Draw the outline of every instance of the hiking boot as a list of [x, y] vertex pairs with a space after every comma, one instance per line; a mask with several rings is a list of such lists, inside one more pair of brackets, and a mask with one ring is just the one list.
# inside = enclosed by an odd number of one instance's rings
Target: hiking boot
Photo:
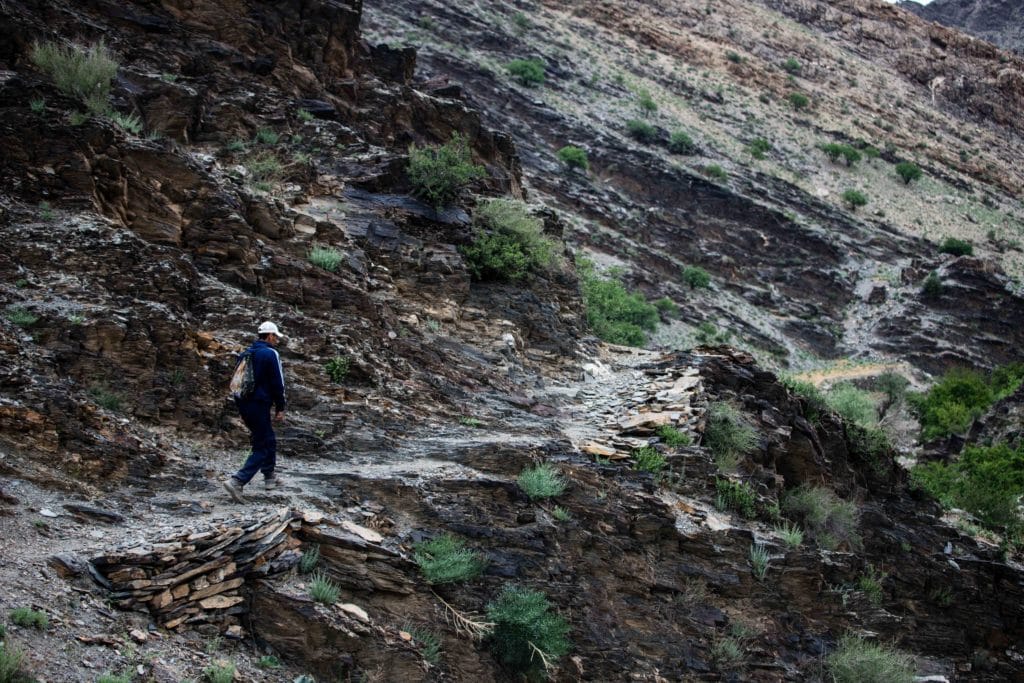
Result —
[[223, 482], [223, 486], [235, 502], [240, 503], [244, 503], [243, 490], [243, 485], [233, 477], [231, 477]]
[[271, 490], [279, 488], [283, 483], [280, 477], [276, 475], [272, 475], [264, 478], [264, 486], [266, 490]]

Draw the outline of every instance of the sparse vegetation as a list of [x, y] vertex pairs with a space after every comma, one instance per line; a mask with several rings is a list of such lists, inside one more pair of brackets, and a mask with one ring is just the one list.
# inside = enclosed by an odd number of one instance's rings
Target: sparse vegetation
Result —
[[874, 427], [878, 421], [876, 405], [869, 392], [860, 389], [847, 381], [836, 385], [826, 394], [826, 401], [828, 406], [846, 420], [855, 424], [865, 427]]
[[963, 433], [969, 428], [973, 420], [985, 412], [992, 404], [1015, 391], [1024, 380], [1024, 363], [1014, 363], [993, 371], [988, 377], [978, 372], [967, 369], [954, 369], [948, 372], [928, 391], [922, 394], [909, 394], [908, 399], [917, 412], [922, 428], [921, 439], [927, 441], [953, 434]]
[[645, 472], [650, 472], [656, 475], [662, 471], [666, 464], [665, 458], [652, 446], [644, 446], [633, 451], [634, 464], [633, 469]]
[[679, 311], [678, 305], [671, 299], [667, 297], [663, 297], [654, 301], [653, 304], [660, 313], [669, 318], [673, 318], [678, 317]]
[[745, 483], [721, 478], [717, 478], [715, 482], [716, 490], [715, 507], [721, 511], [732, 510], [738, 512], [743, 518], [754, 519], [757, 513], [756, 506], [756, 496], [753, 490]]
[[320, 245], [313, 245], [308, 252], [307, 257], [310, 263], [328, 272], [335, 272], [343, 260], [343, 256], [342, 252], [333, 247]]
[[631, 119], [626, 122], [628, 132], [631, 137], [643, 143], [651, 143], [657, 140], [658, 134], [657, 130], [653, 125], [641, 120]]
[[868, 197], [863, 193], [854, 189], [847, 189], [841, 194], [841, 198], [846, 205], [853, 211], [860, 207], [865, 206], [868, 202]]
[[660, 319], [656, 307], [650, 304], [638, 293], [629, 293], [623, 284], [616, 279], [598, 276], [589, 262], [581, 261], [578, 266], [588, 323], [595, 335], [611, 343], [633, 346], [643, 346], [647, 340], [646, 333], [655, 330]]
[[798, 75], [802, 70], [802, 66], [800, 62], [793, 57], [789, 57], [782, 65], [783, 70], [793, 75]]
[[7, 642], [0, 642], [0, 683], [27, 683], [32, 679], [27, 679], [23, 676], [22, 665], [24, 661], [24, 652], [15, 648]]
[[787, 97], [790, 104], [794, 109], [799, 110], [807, 108], [810, 104], [809, 98], [804, 94], [797, 92], [793, 92]]
[[299, 120], [304, 123], [310, 122], [314, 120], [314, 115], [306, 109], [301, 108], [297, 110], [296, 115]]
[[912, 181], [920, 179], [922, 176], [922, 170], [916, 165], [910, 162], [901, 162], [896, 165], [895, 170], [897, 174], [903, 180], [905, 184], [909, 185]]
[[507, 71], [523, 85], [529, 87], [535, 87], [543, 84], [546, 76], [544, 62], [538, 59], [516, 59], [508, 63], [506, 67]]
[[466, 259], [468, 268], [476, 280], [497, 280], [520, 281], [530, 274], [550, 267], [555, 260], [556, 242], [543, 234], [543, 222], [529, 213], [524, 203], [514, 200], [492, 199], [481, 202], [474, 214], [476, 232], [473, 243], [460, 249]]
[[926, 297], [932, 298], [937, 297], [942, 293], [943, 288], [941, 280], [936, 271], [931, 271], [922, 284], [921, 293]]
[[948, 236], [942, 243], [939, 249], [940, 253], [950, 254], [956, 256], [969, 256], [973, 255], [973, 246], [970, 241]]
[[788, 548], [797, 548], [803, 543], [803, 532], [798, 525], [787, 523], [774, 528]]
[[282, 665], [281, 661], [274, 655], [264, 655], [259, 658], [256, 663], [256, 667], [263, 669], [273, 669], [280, 668]]
[[759, 581], [763, 581], [766, 577], [770, 562], [769, 554], [767, 548], [763, 545], [754, 543], [750, 546], [749, 555], [749, 559], [752, 571], [754, 575]]
[[465, 548], [463, 541], [449, 534], [443, 534], [435, 538], [415, 545], [414, 558], [427, 582], [433, 584], [440, 584], [462, 582], [475, 578], [481, 574], [485, 566], [484, 559], [479, 552]]
[[866, 573], [860, 576], [857, 583], [858, 590], [862, 591], [871, 603], [876, 606], [881, 606], [884, 596], [882, 584], [887, 575], [879, 571], [872, 565], [868, 563]]
[[281, 161], [273, 151], [267, 150], [262, 150], [249, 155], [241, 163], [246, 170], [248, 179], [253, 186], [274, 184], [279, 181], [283, 167]]
[[727, 472], [734, 469], [743, 455], [755, 447], [757, 443], [757, 433], [739, 409], [732, 404], [721, 402], [710, 405], [703, 438], [703, 443], [712, 453], [720, 471]]
[[690, 445], [691, 439], [689, 435], [681, 431], [670, 425], [661, 425], [656, 431], [657, 434], [666, 445], [673, 448]]
[[256, 141], [262, 144], [269, 145], [277, 145], [280, 139], [280, 134], [269, 128], [260, 128], [256, 134]]
[[98, 406], [111, 411], [120, 411], [124, 406], [124, 397], [119, 393], [102, 384], [94, 384], [89, 389], [89, 394]]
[[439, 638], [434, 632], [424, 628], [414, 627], [408, 627], [404, 629], [413, 637], [413, 642], [419, 649], [421, 656], [429, 663], [435, 666], [440, 663], [441, 653], [441, 643]]
[[40, 218], [46, 222], [52, 222], [55, 218], [55, 212], [49, 202], [44, 200], [39, 203]]
[[309, 591], [310, 597], [315, 601], [327, 605], [332, 605], [336, 603], [340, 596], [340, 588], [322, 571], [318, 571], [310, 578]]
[[654, 100], [649, 91], [643, 89], [638, 92], [638, 98], [637, 103], [644, 115], [647, 116], [656, 112], [658, 108], [657, 104]]
[[351, 358], [347, 356], [335, 356], [327, 361], [324, 367], [332, 382], [341, 384], [347, 376], [351, 367]]
[[236, 671], [235, 664], [228, 662], [218, 662], [207, 666], [203, 671], [203, 675], [207, 683], [231, 683], [234, 679]]
[[409, 162], [407, 172], [415, 194], [431, 204], [438, 210], [449, 205], [456, 199], [463, 188], [486, 174], [483, 167], [472, 163], [471, 151], [467, 139], [457, 132], [445, 145], [418, 148], [415, 144], [409, 147]]
[[560, 475], [554, 465], [543, 463], [534, 467], [524, 469], [517, 478], [518, 485], [531, 500], [555, 497], [562, 494], [566, 487], [566, 481]]
[[765, 139], [759, 137], [752, 140], [747, 148], [749, 154], [756, 159], [760, 160], [764, 159], [768, 152], [771, 151], [772, 147], [771, 143]]
[[826, 659], [828, 669], [836, 683], [913, 683], [915, 671], [910, 657], [902, 652], [869, 642], [858, 636], [848, 634], [841, 638], [836, 649]]
[[709, 177], [718, 180], [725, 180], [729, 177], [727, 173], [719, 164], [710, 164], [703, 167], [702, 172]]
[[30, 109], [33, 113], [38, 114], [45, 112], [45, 98], [33, 98], [30, 102]]
[[22, 328], [27, 328], [32, 326], [39, 320], [38, 316], [33, 314], [25, 308], [20, 306], [11, 306], [5, 310], [5, 317], [13, 324]]
[[739, 639], [729, 636], [722, 636], [715, 639], [711, 647], [710, 657], [716, 668], [722, 671], [728, 671], [741, 667], [744, 661], [744, 657], [742, 645]]
[[856, 504], [841, 499], [828, 488], [803, 485], [783, 496], [781, 509], [789, 516], [799, 522], [807, 535], [823, 549], [833, 550], [844, 544], [852, 548], [860, 547], [860, 538], [856, 530], [859, 516]]
[[686, 155], [694, 155], [697, 151], [697, 147], [690, 135], [683, 131], [676, 131], [671, 134], [668, 145], [669, 151], [675, 154]]
[[833, 163], [837, 161], [841, 158], [847, 167], [851, 167], [861, 160], [862, 156], [860, 152], [855, 148], [849, 145], [836, 143], [829, 143], [821, 145], [822, 151], [826, 154]]
[[305, 574], [309, 574], [315, 569], [319, 562], [320, 556], [320, 550], [319, 545], [313, 545], [303, 551], [298, 565], [300, 573]]
[[555, 661], [569, 651], [570, 644], [568, 639], [569, 625], [563, 618], [551, 611], [545, 593], [514, 586], [506, 586], [496, 600], [487, 606], [487, 616], [494, 624], [491, 646], [499, 660], [515, 672], [542, 676], [554, 665]]
[[711, 279], [709, 272], [702, 268], [697, 266], [685, 266], [681, 272], [681, 278], [684, 283], [689, 286], [691, 290], [709, 288]]
[[132, 673], [114, 674], [107, 672], [97, 678], [96, 683], [132, 683]]
[[8, 614], [11, 622], [19, 626], [27, 628], [34, 628], [39, 630], [43, 630], [47, 628], [49, 624], [48, 618], [45, 612], [35, 610], [25, 607], [21, 607], [13, 610]]
[[563, 522], [569, 522], [572, 518], [571, 514], [564, 507], [560, 506], [555, 506], [552, 511], [552, 516], [556, 521]]
[[142, 132], [144, 127], [142, 119], [137, 115], [133, 113], [126, 114], [113, 110], [106, 114], [107, 118], [125, 131], [133, 135], [138, 135]]
[[565, 166], [571, 169], [581, 169], [585, 171], [589, 168], [588, 158], [586, 152], [577, 146], [567, 145], [558, 150], [557, 154], [559, 158]]
[[34, 64], [53, 79], [56, 86], [62, 93], [80, 99], [91, 113], [103, 115], [109, 111], [108, 99], [112, 82], [117, 73], [118, 65], [104, 43], [101, 41], [88, 47], [81, 47], [77, 45], [63, 46], [51, 42], [34, 44], [31, 54], [31, 59]]

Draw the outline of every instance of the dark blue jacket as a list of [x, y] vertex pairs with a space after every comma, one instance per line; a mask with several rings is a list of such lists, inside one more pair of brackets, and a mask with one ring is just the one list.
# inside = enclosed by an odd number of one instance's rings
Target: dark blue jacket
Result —
[[278, 352], [268, 342], [261, 340], [257, 340], [246, 350], [251, 352], [251, 360], [255, 387], [252, 395], [248, 400], [274, 404], [277, 412], [284, 411], [286, 403], [283, 370]]

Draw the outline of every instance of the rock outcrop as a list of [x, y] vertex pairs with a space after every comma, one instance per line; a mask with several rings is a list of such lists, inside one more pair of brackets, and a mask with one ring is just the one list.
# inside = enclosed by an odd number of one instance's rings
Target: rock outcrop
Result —
[[1024, 7], [1012, 0], [934, 0], [926, 5], [912, 0], [904, 0], [900, 6], [928, 20], [961, 30], [1009, 50], [1024, 54]]

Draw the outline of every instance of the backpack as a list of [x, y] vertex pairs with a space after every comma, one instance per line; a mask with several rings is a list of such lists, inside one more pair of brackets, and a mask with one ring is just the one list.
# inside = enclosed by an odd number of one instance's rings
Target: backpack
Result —
[[236, 399], [246, 399], [251, 397], [255, 390], [255, 382], [252, 359], [252, 352], [248, 350], [240, 355], [229, 385], [229, 389], [232, 397]]

